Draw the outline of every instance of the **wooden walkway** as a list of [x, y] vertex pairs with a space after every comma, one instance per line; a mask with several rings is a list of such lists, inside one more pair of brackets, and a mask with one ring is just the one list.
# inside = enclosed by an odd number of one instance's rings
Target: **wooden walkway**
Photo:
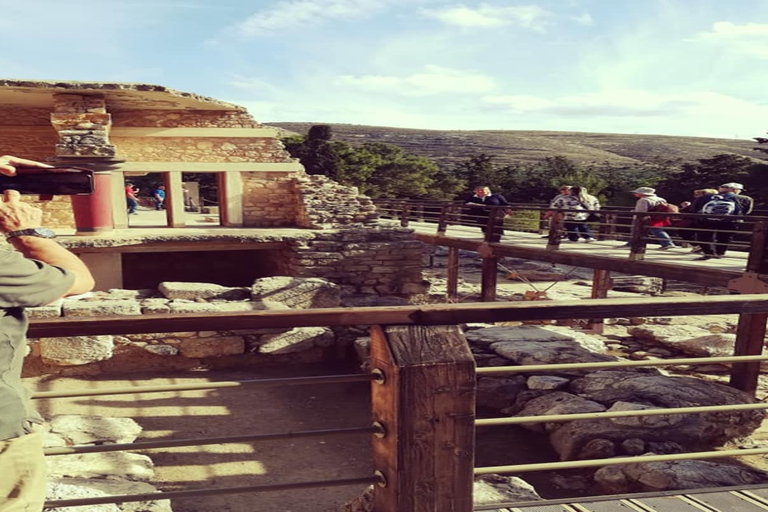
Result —
[[502, 507], [487, 505], [474, 508], [477, 511], [516, 512], [764, 512], [768, 511], [768, 488], [757, 486], [749, 486], [739, 489], [731, 488], [716, 490], [694, 491], [682, 494], [661, 493], [657, 495], [647, 493], [635, 495], [587, 498], [574, 500], [557, 500], [529, 503]]
[[730, 288], [745, 293], [768, 293], [768, 285], [747, 275], [749, 283], [740, 284], [733, 281], [745, 279], [748, 253], [741, 251], [729, 251], [723, 258], [700, 261], [696, 259], [701, 255], [690, 252], [691, 248], [675, 248], [661, 251], [658, 244], [649, 244], [642, 259], [631, 260], [629, 250], [622, 241], [607, 240], [588, 243], [582, 242], [561, 241], [557, 250], [547, 249], [547, 239], [536, 233], [506, 231], [499, 243], [485, 243], [479, 228], [464, 226], [450, 226], [444, 235], [436, 234], [436, 224], [410, 221], [409, 226], [415, 231], [417, 238], [428, 244], [475, 251], [482, 255], [491, 254], [497, 257], [510, 257], [604, 270], [626, 274], [648, 276], [699, 284], [705, 286]]

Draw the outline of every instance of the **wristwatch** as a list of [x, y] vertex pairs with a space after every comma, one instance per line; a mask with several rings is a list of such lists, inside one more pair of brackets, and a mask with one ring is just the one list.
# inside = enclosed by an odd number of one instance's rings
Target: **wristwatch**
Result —
[[56, 237], [56, 233], [52, 230], [47, 228], [37, 227], [39, 228], [30, 228], [12, 231], [5, 233], [6, 240], [14, 237], [21, 236], [31, 236], [50, 239]]

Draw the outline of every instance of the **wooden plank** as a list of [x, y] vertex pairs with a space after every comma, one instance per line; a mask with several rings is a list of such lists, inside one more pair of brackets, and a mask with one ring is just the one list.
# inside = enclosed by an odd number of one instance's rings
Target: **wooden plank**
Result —
[[707, 314], [768, 313], [768, 294], [699, 297], [594, 299], [590, 300], [450, 304], [384, 307], [337, 308], [276, 311], [260, 311], [232, 313], [180, 314], [159, 314], [135, 316], [107, 316], [87, 318], [48, 318], [30, 319], [30, 337], [43, 337], [106, 334], [127, 334], [202, 330], [239, 329], [355, 325], [454, 325], [458, 323], [635, 316], [640, 312], [645, 316], [678, 316]]
[[388, 482], [386, 487], [377, 487], [375, 493], [375, 512], [470, 512], [472, 508], [472, 491], [474, 456], [475, 364], [467, 342], [456, 326], [396, 326], [383, 329], [376, 328], [372, 337], [371, 365], [383, 370], [385, 377], [384, 384], [373, 383], [374, 419], [385, 424], [386, 438], [374, 440], [374, 456], [377, 470], [385, 474]]
[[697, 503], [700, 503], [708, 507], [725, 512], [764, 512], [768, 511], [768, 507], [752, 501], [743, 498], [739, 493], [733, 492], [711, 492], [713, 493], [695, 494], [688, 494], [687, 497]]
[[[611, 287], [610, 271], [599, 269], [594, 269], [593, 274], [593, 278], [591, 294], [591, 298], [607, 298], [607, 294]], [[588, 320], [587, 328], [592, 332], [598, 334], [602, 334], [604, 326], [604, 318], [593, 318]]]

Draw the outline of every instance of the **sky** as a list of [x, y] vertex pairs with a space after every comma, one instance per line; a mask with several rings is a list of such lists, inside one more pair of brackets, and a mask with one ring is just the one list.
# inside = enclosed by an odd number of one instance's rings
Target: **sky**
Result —
[[0, 78], [150, 83], [242, 105], [260, 122], [336, 123], [446, 130], [533, 130], [672, 135], [748, 139], [768, 133], [768, 0], [312, 0], [0, 0]]

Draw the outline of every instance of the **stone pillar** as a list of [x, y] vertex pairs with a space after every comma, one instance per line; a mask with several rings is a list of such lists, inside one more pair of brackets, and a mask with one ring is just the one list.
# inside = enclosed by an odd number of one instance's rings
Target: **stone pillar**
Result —
[[[57, 161], [64, 164], [71, 158], [73, 166], [91, 161], [96, 162], [114, 158], [116, 151], [115, 146], [109, 143], [109, 132], [111, 125], [111, 115], [107, 112], [104, 97], [100, 95], [53, 94], [54, 110], [51, 116], [51, 122], [59, 137], [59, 142], [55, 147]], [[109, 171], [97, 171], [94, 175], [94, 193], [89, 196], [72, 196], [77, 234], [91, 234], [113, 230], [111, 180]]]

